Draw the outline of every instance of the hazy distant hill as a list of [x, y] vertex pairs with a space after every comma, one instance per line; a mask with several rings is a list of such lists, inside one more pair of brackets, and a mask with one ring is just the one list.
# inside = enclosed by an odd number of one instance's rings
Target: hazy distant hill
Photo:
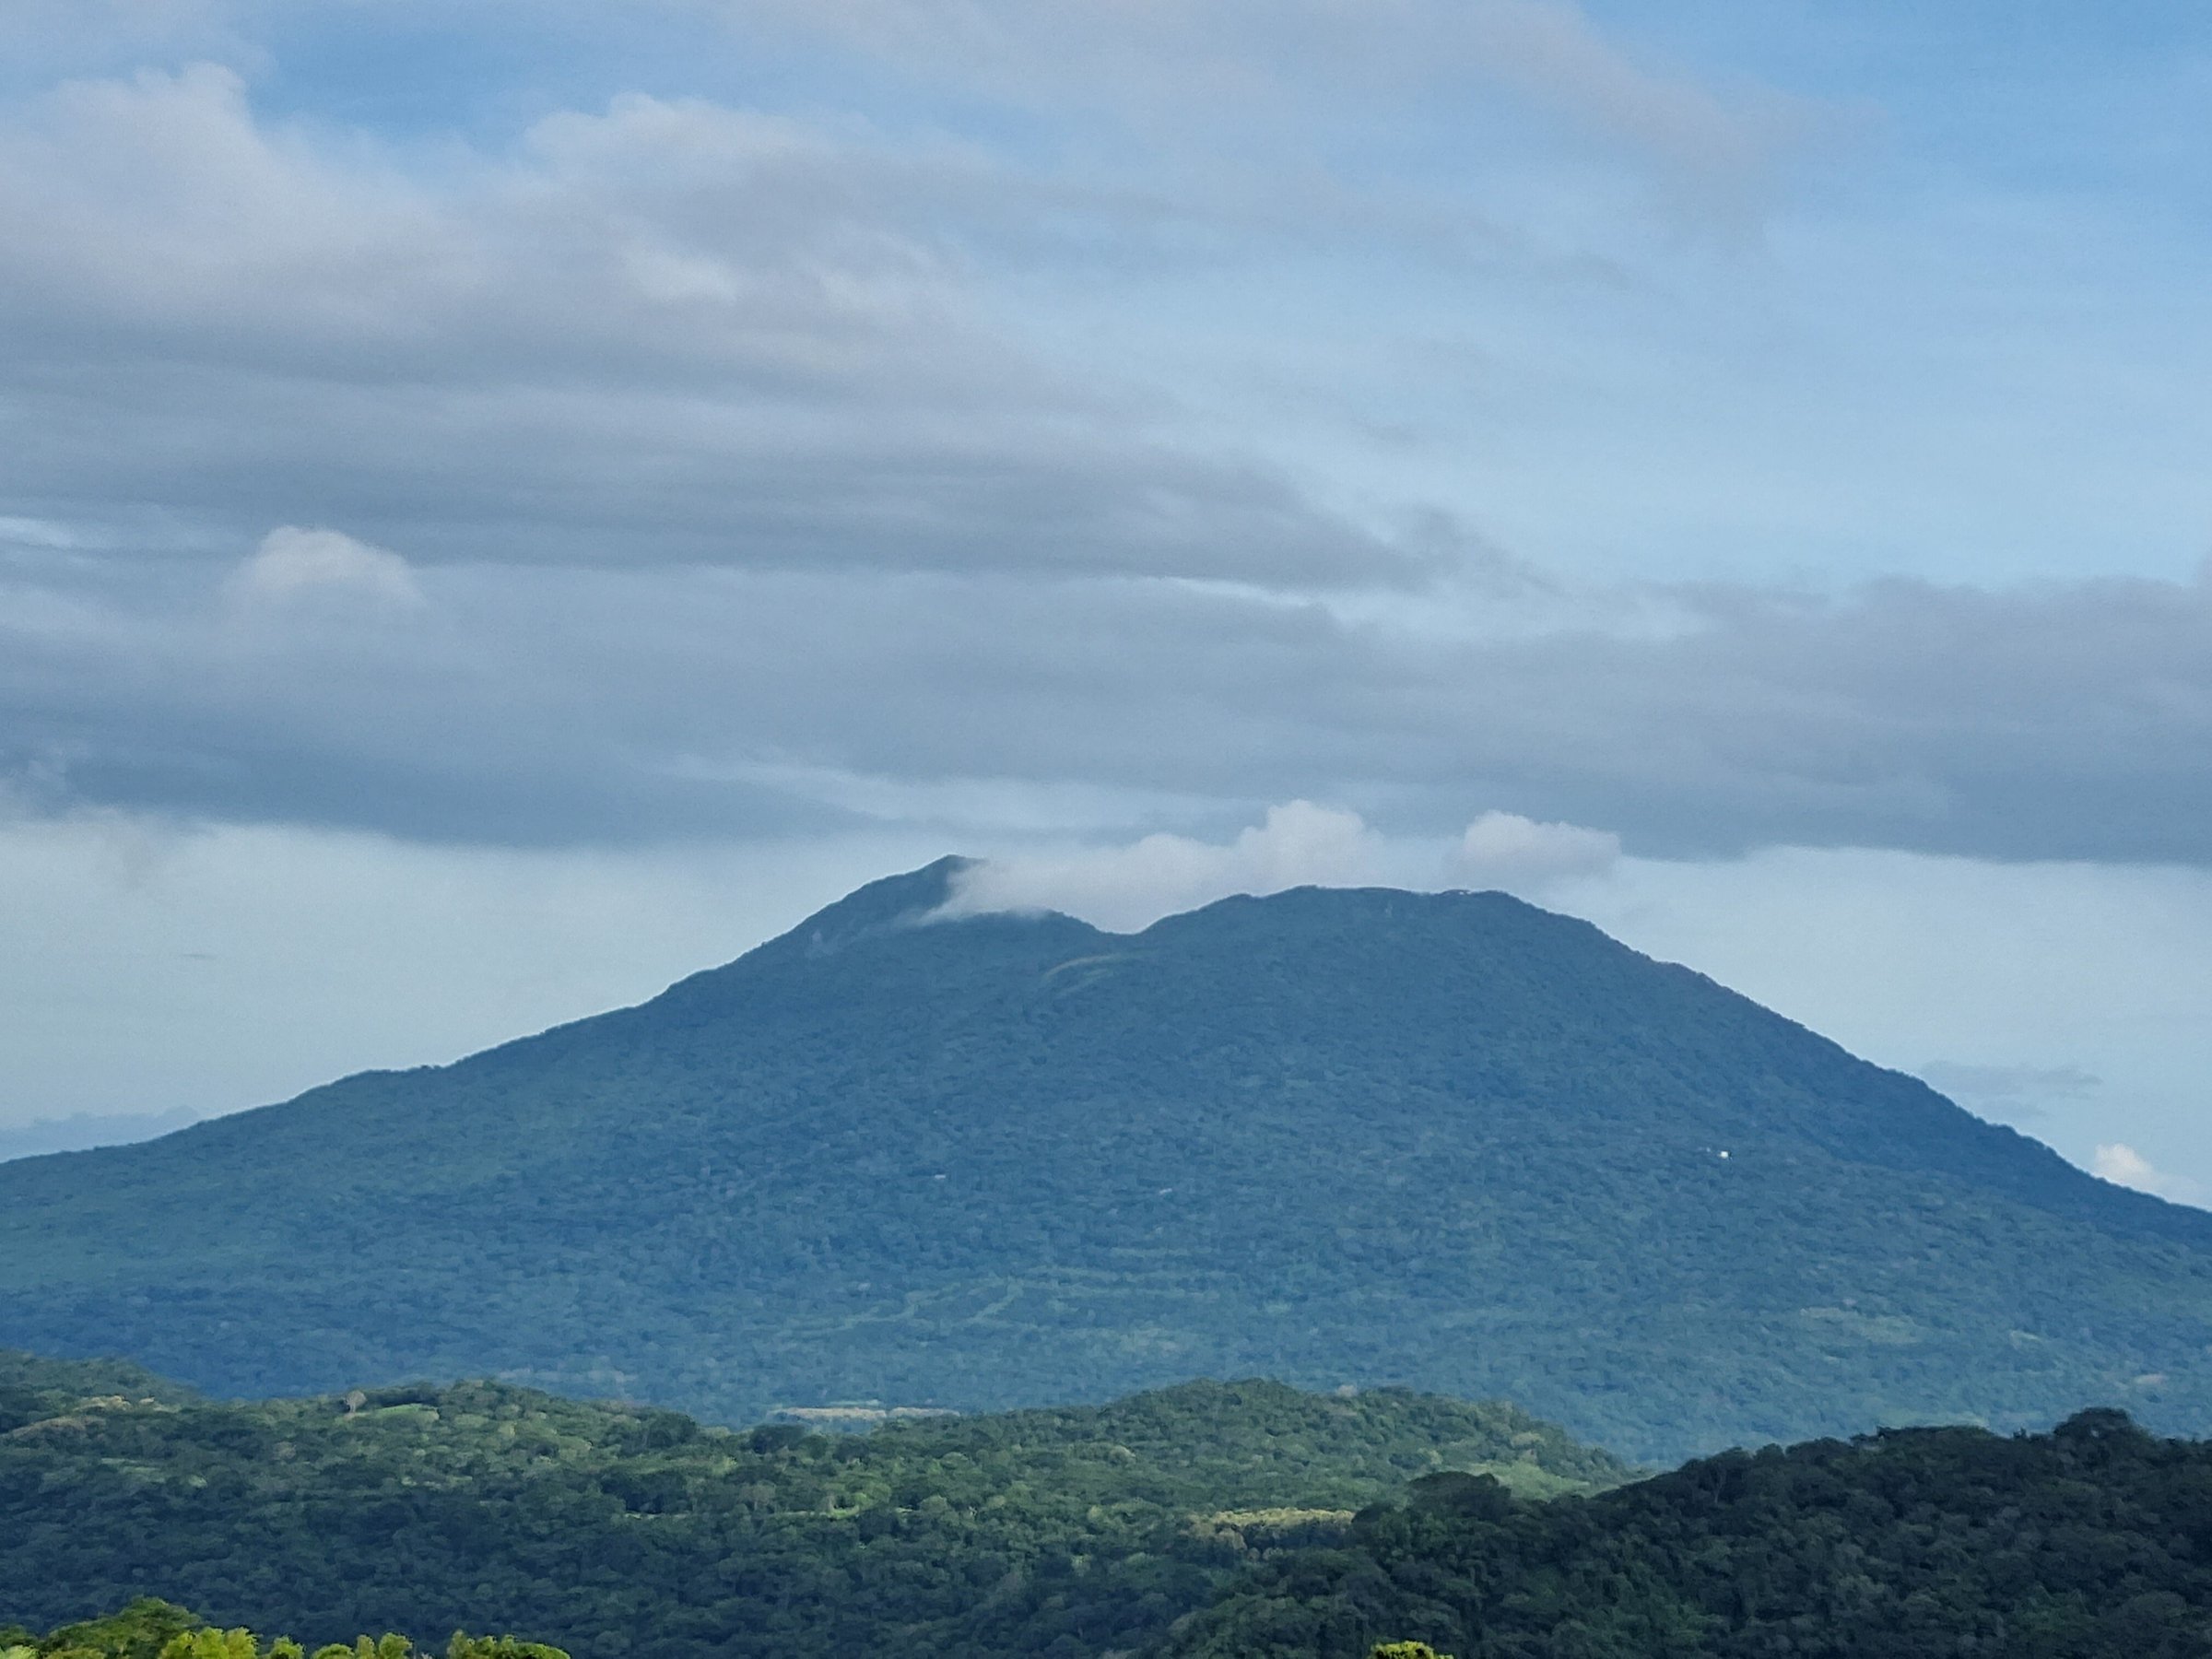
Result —
[[950, 864], [866, 887], [783, 937], [651, 1001], [436, 1069], [363, 1076], [140, 1146], [0, 1166], [0, 1341], [54, 1351], [123, 1351], [206, 1389], [249, 1394], [343, 1387], [363, 1378], [498, 1373], [572, 1392], [647, 1398], [728, 1420], [852, 1398], [977, 1408], [1108, 1395], [1198, 1374], [1269, 1374], [1308, 1386], [1397, 1382], [1468, 1397], [1503, 1396], [1643, 1459], [1912, 1418], [2043, 1423], [2087, 1403], [2120, 1402], [2164, 1427], [2212, 1424], [2212, 1216], [2114, 1188], [1685, 970], [1654, 963], [1585, 926], [1499, 895], [1309, 890], [1222, 902], [1124, 937], [1054, 915], [918, 923], [945, 895]]
[[825, 1436], [785, 1426], [733, 1434], [668, 1412], [575, 1402], [488, 1382], [220, 1406], [117, 1388], [114, 1367], [69, 1371], [0, 1353], [0, 1414], [16, 1388], [25, 1406], [0, 1418], [0, 1624], [58, 1625], [158, 1592], [219, 1623], [289, 1629], [314, 1643], [360, 1629], [405, 1630], [428, 1642], [467, 1622], [527, 1632], [578, 1653], [653, 1659], [775, 1659], [838, 1654], [1090, 1658], [1157, 1639], [1251, 1559], [1344, 1535], [1352, 1512], [1441, 1470], [1483, 1470], [1533, 1497], [1598, 1489], [1631, 1471], [1515, 1410], [1399, 1393], [1314, 1397], [1272, 1383], [1194, 1383], [1104, 1406], [897, 1425], [863, 1436]]
[[0, 1162], [26, 1157], [129, 1144], [168, 1134], [197, 1121], [198, 1114], [183, 1107], [156, 1113], [101, 1114], [83, 1113], [0, 1127]]

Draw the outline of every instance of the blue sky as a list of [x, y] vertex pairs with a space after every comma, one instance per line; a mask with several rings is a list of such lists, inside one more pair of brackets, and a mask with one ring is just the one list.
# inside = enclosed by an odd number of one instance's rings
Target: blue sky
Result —
[[426, 1061], [654, 987], [892, 865], [955, 848], [995, 855], [1018, 891], [1127, 920], [1235, 888], [1300, 878], [1507, 883], [1721, 977], [2109, 1171], [2188, 1196], [2212, 1190], [2199, 990], [2212, 989], [2212, 336], [2202, 114], [2212, 90], [2212, 26], [2196, 8], [1291, 0], [631, 0], [631, 4], [26, 0], [0, 30], [0, 922], [38, 944], [0, 988], [25, 1015], [0, 1041], [0, 1118], [251, 1105], [355, 1065]]

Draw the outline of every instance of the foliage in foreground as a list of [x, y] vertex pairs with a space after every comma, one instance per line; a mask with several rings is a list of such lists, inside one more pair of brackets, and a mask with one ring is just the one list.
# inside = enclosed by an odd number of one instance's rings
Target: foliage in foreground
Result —
[[[302, 1644], [288, 1637], [263, 1640], [246, 1628], [217, 1629], [183, 1608], [156, 1598], [141, 1597], [118, 1612], [61, 1627], [40, 1638], [18, 1627], [0, 1628], [0, 1659], [310, 1659]], [[456, 1631], [443, 1649], [445, 1659], [570, 1659], [560, 1649], [508, 1637], [476, 1637]], [[406, 1637], [388, 1633], [376, 1640], [363, 1635], [351, 1643], [328, 1643], [315, 1650], [311, 1659], [432, 1659]]]
[[854, 1653], [1076, 1659], [1149, 1642], [1254, 1558], [1340, 1537], [1353, 1512], [1441, 1468], [1486, 1469], [1532, 1495], [1597, 1489], [1634, 1472], [1516, 1410], [1388, 1391], [1339, 1398], [1261, 1382], [1190, 1384], [1108, 1406], [901, 1423], [864, 1435], [822, 1435], [787, 1425], [732, 1433], [665, 1411], [582, 1403], [493, 1383], [365, 1391], [340, 1397], [229, 1405], [116, 1391], [144, 1375], [0, 1355], [0, 1616], [44, 1626], [159, 1592], [229, 1622], [328, 1641], [361, 1629], [433, 1630], [487, 1624], [530, 1631], [583, 1653], [725, 1659]]
[[[1708, 1458], [1635, 1484], [1592, 1491], [1607, 1462], [1504, 1411], [1400, 1394], [1336, 1400], [1265, 1384], [1198, 1384], [1103, 1407], [889, 1428], [866, 1436], [702, 1430], [687, 1419], [481, 1385], [238, 1406], [98, 1397], [0, 1432], [0, 1592], [36, 1604], [98, 1609], [159, 1584], [241, 1626], [307, 1632], [492, 1624], [533, 1631], [594, 1658], [895, 1654], [904, 1659], [2212, 1659], [2212, 1443], [2153, 1439], [2117, 1410], [2082, 1412], [2048, 1434], [2004, 1438], [1975, 1429], [1911, 1430]], [[0, 1630], [0, 1659], [311, 1659], [144, 1601], [115, 1617], [39, 1638]], [[451, 1659], [553, 1659], [557, 1650], [463, 1638]], [[402, 1640], [316, 1649], [312, 1659], [424, 1659]]]
[[2116, 1410], [2083, 1412], [2046, 1435], [2004, 1439], [1972, 1429], [1918, 1430], [1722, 1455], [1592, 1499], [1520, 1505], [1488, 1482], [1439, 1477], [1417, 1483], [1405, 1504], [1363, 1511], [1341, 1545], [1265, 1563], [1174, 1636], [1163, 1659], [1355, 1659], [1381, 1641], [1410, 1635], [1465, 1659], [2204, 1659], [2212, 1653], [2212, 1443], [2153, 1439]]

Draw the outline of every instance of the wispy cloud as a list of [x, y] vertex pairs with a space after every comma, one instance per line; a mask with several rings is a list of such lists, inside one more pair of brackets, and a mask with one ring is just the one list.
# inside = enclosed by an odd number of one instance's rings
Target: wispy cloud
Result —
[[306, 129], [258, 119], [236, 73], [203, 66], [65, 86], [0, 124], [0, 213], [17, 230], [0, 271], [8, 411], [20, 429], [8, 488], [53, 514], [106, 518], [124, 501], [151, 503], [200, 535], [332, 518], [423, 559], [1142, 573], [1304, 585], [1423, 580], [1434, 557], [1319, 506], [1276, 468], [1247, 456], [1194, 454], [1158, 441], [1127, 396], [1064, 375], [993, 322], [966, 249], [977, 238], [1104, 206], [953, 146], [904, 143], [858, 122], [813, 124], [700, 102], [624, 95], [600, 112], [548, 115], [506, 157], [464, 155], [431, 182], [371, 147], [329, 147]]
[[2160, 1171], [2134, 1148], [2123, 1143], [2108, 1143], [2096, 1147], [2091, 1170], [2101, 1179], [2177, 1203], [2196, 1204], [2204, 1198], [2205, 1188], [2199, 1182]]
[[1430, 890], [1465, 885], [1540, 893], [1558, 880], [1603, 875], [1618, 859], [1618, 840], [1611, 834], [1566, 824], [1542, 824], [1495, 810], [1483, 815], [1456, 841], [1385, 837], [1353, 811], [1299, 800], [1268, 808], [1264, 820], [1218, 843], [1183, 835], [1155, 833], [1124, 844], [993, 858], [972, 864], [959, 875], [944, 914], [959, 915], [1002, 911], [1059, 911], [1115, 930], [1134, 930], [1159, 918], [1239, 893], [1263, 895], [1303, 886], [1388, 886]]
[[1218, 144], [1258, 128], [1317, 159], [1316, 142], [1354, 124], [1389, 125], [1430, 96], [1468, 103], [1502, 93], [1519, 97], [1675, 180], [1742, 199], [1776, 155], [1803, 135], [1811, 103], [1752, 85], [1718, 90], [1684, 67], [1662, 64], [1622, 44], [1571, 0], [1389, 0], [1352, 6], [1331, 0], [1173, 0], [1137, 6], [1087, 0], [1044, 7], [986, 0], [950, 8], [907, 0], [701, 0], [738, 29], [770, 22], [826, 36], [905, 76], [919, 73], [1027, 107], [1109, 112], [1155, 137], [1199, 130]]
[[282, 609], [329, 599], [386, 610], [415, 610], [428, 603], [411, 568], [401, 555], [363, 543], [336, 530], [280, 526], [265, 536], [256, 551], [229, 574], [225, 589], [235, 605], [249, 610]]

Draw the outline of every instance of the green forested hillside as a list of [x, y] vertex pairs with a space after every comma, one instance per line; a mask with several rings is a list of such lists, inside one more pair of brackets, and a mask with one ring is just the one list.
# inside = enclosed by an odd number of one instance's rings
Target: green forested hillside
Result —
[[[488, 1382], [241, 1405], [72, 1389], [67, 1367], [40, 1366], [48, 1415], [0, 1431], [0, 1653], [6, 1659], [300, 1659], [147, 1604], [88, 1627], [78, 1621], [161, 1588], [218, 1623], [293, 1630], [311, 1647], [364, 1630], [512, 1629], [580, 1654], [688, 1659], [895, 1653], [920, 1659], [1364, 1659], [1375, 1643], [1420, 1641], [1458, 1659], [2190, 1659], [2212, 1657], [2212, 1443], [2157, 1440], [2112, 1409], [2082, 1412], [2047, 1434], [2002, 1437], [1971, 1428], [1901, 1430], [1703, 1459], [1648, 1480], [1513, 1411], [1405, 1394], [1311, 1396], [1270, 1383], [1195, 1383], [1109, 1405], [821, 1435], [791, 1424], [732, 1432], [651, 1408], [593, 1405]], [[461, 1638], [448, 1659], [558, 1659], [547, 1648]], [[357, 1659], [419, 1659], [395, 1637]]]
[[158, 1594], [222, 1623], [291, 1631], [312, 1645], [368, 1630], [515, 1630], [583, 1654], [689, 1659], [874, 1653], [1092, 1656], [1153, 1640], [1256, 1555], [1339, 1536], [1353, 1512], [1437, 1469], [1488, 1469], [1530, 1495], [1595, 1489], [1630, 1471], [1514, 1410], [1399, 1393], [1314, 1397], [1272, 1383], [1194, 1383], [1101, 1406], [892, 1424], [864, 1435], [827, 1435], [782, 1425], [733, 1433], [665, 1411], [586, 1404], [494, 1383], [357, 1392], [342, 1397], [221, 1405], [114, 1387], [114, 1371], [40, 1365], [44, 1412], [0, 1431], [0, 1621], [43, 1629]]
[[83, 1401], [171, 1406], [200, 1403], [200, 1395], [128, 1361], [110, 1359], [61, 1360], [0, 1348], [0, 1434], [68, 1412]]
[[2202, 1659], [2212, 1653], [2212, 1445], [2152, 1439], [2115, 1411], [2081, 1413], [2048, 1435], [2003, 1439], [1974, 1429], [1894, 1430], [1864, 1440], [1726, 1453], [1595, 1498], [1545, 1506], [1518, 1505], [1485, 1483], [1438, 1477], [1415, 1484], [1409, 1502], [1362, 1512], [1343, 1545], [1263, 1564], [1171, 1640], [1160, 1659], [1362, 1659], [1374, 1641], [1422, 1640], [1460, 1659]]
[[1220, 903], [1124, 937], [1052, 915], [924, 923], [955, 872], [944, 865], [864, 889], [784, 937], [651, 1002], [436, 1069], [364, 1076], [141, 1146], [0, 1163], [0, 1341], [57, 1353], [124, 1352], [205, 1389], [241, 1396], [326, 1390], [366, 1380], [492, 1374], [580, 1394], [637, 1396], [729, 1421], [847, 1398], [971, 1409], [1111, 1395], [1196, 1374], [1278, 1376], [1309, 1388], [1397, 1382], [1465, 1397], [1506, 1397], [1640, 1459], [1906, 1420], [2041, 1426], [2085, 1404], [2115, 1401], [2168, 1429], [2212, 1425], [2212, 1217], [2120, 1190], [1687, 971], [1645, 959], [1586, 926], [1497, 895], [1307, 890]]

